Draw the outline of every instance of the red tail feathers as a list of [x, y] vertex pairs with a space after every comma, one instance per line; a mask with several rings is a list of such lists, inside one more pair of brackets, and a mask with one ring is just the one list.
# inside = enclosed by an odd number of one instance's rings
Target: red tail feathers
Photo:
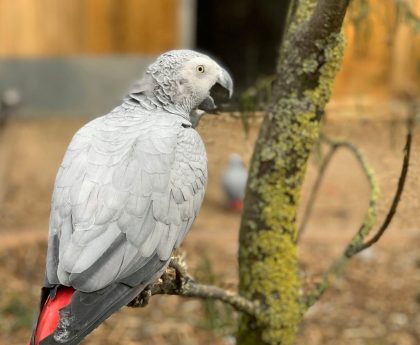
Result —
[[53, 299], [48, 297], [41, 311], [39, 316], [37, 328], [35, 334], [35, 345], [39, 345], [40, 341], [41, 341], [48, 336], [53, 333], [57, 326], [59, 321], [59, 310], [69, 304], [72, 296], [75, 290], [70, 287], [60, 286], [57, 290], [56, 295]]
[[230, 209], [234, 211], [241, 211], [243, 207], [243, 201], [238, 199], [234, 199], [236, 200], [230, 200], [229, 205]]

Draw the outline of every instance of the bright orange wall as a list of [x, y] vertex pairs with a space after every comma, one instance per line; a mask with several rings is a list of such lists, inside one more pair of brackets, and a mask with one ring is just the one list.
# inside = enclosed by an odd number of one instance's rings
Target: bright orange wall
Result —
[[135, 53], [154, 54], [167, 50], [175, 48], [177, 41], [176, 0], [0, 0], [0, 57], [51, 57], [87, 54], [126, 53]]

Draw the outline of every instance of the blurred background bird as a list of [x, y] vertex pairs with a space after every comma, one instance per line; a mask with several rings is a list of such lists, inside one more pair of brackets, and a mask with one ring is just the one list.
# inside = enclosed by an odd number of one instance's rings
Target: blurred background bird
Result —
[[18, 90], [13, 88], [9, 88], [2, 94], [0, 104], [0, 129], [6, 126], [8, 120], [20, 103], [21, 99], [20, 94]]
[[234, 211], [238, 211], [242, 210], [243, 206], [243, 201], [245, 194], [248, 172], [241, 158], [238, 154], [235, 153], [230, 155], [229, 160], [227, 166], [222, 175], [222, 179], [221, 179], [223, 191], [226, 199], [228, 203], [228, 208]]

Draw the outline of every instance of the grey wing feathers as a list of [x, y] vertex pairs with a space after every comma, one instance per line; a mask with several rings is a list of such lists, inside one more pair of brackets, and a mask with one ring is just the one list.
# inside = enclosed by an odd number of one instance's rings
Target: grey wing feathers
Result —
[[93, 121], [81, 129], [72, 140], [58, 173], [54, 190], [50, 223], [49, 251], [47, 257], [47, 278], [49, 282], [72, 286], [81, 291], [94, 291], [127, 277], [142, 268], [152, 257], [163, 261], [168, 260], [174, 248], [179, 245], [192, 224], [203, 200], [207, 177], [207, 161], [204, 146], [197, 132], [189, 128], [183, 128], [180, 121], [169, 116], [158, 116], [126, 117], [109, 115]]

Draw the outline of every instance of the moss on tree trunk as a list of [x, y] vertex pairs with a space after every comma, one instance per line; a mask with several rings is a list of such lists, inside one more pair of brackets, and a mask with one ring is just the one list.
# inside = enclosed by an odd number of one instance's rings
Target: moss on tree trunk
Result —
[[294, 343], [296, 333], [302, 317], [299, 292], [300, 288], [297, 265], [296, 238], [297, 234], [296, 217], [302, 184], [309, 155], [318, 138], [320, 120], [329, 97], [334, 78], [340, 66], [344, 44], [341, 32], [342, 23], [348, 4], [348, 0], [292, 1], [287, 29], [283, 41], [280, 53], [276, 79], [273, 86], [273, 98], [272, 103], [262, 125], [252, 160], [240, 233], [239, 265], [240, 269], [240, 293], [246, 297], [260, 302], [261, 307], [257, 318], [245, 316], [241, 318], [237, 338], [238, 345], [288, 345]]

